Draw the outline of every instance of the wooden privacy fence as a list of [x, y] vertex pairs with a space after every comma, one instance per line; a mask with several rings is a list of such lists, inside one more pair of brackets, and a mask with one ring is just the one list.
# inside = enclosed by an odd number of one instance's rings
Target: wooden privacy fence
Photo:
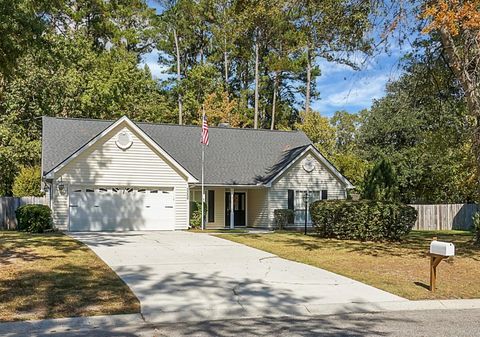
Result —
[[0, 197], [0, 229], [15, 229], [16, 225], [16, 221], [15, 210], [22, 205], [27, 204], [43, 204], [48, 205], [49, 201], [47, 197], [20, 197], [22, 198], [14, 197]]
[[412, 204], [411, 206], [418, 210], [418, 217], [414, 227], [414, 229], [427, 230], [450, 230], [455, 229], [468, 230], [473, 226], [472, 217], [475, 212], [480, 211], [479, 205], [475, 204]]

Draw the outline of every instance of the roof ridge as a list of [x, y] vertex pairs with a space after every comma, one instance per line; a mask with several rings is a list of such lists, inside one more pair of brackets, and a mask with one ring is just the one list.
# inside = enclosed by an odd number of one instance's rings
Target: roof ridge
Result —
[[[305, 133], [300, 130], [275, 130], [267, 129], [259, 128], [261, 129], [247, 128], [224, 127], [216, 126], [209, 126], [210, 129], [214, 129], [237, 130], [244, 130], [250, 132], [258, 131], [259, 132], [287, 133]], [[117, 120], [101, 119], [90, 118], [76, 117], [59, 117], [43, 116], [43, 117], [55, 119], [68, 120], [90, 121], [95, 122], [106, 122], [113, 123]], [[170, 123], [161, 123], [143, 122], [139, 122], [132, 120], [132, 122], [138, 125], [148, 125], [157, 126], [155, 125], [174, 127], [183, 127], [200, 128], [200, 125], [182, 125]]]

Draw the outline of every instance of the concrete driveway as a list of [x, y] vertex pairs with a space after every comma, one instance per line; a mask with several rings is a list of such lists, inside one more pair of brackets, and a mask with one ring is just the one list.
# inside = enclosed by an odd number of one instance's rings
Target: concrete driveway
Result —
[[189, 321], [247, 317], [280, 316], [301, 316], [325, 313], [325, 307], [332, 312], [341, 312], [343, 308], [353, 308], [368, 305], [372, 308], [377, 302], [407, 301], [402, 298], [345, 277], [317, 268], [283, 259], [269, 253], [208, 235], [183, 232], [132, 232], [128, 233], [76, 233], [71, 235], [86, 244], [124, 280], [140, 300], [142, 313], [148, 321]]

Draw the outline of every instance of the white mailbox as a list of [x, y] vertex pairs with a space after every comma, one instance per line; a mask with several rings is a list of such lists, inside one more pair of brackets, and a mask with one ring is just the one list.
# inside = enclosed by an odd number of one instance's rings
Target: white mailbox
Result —
[[433, 254], [444, 256], [454, 256], [455, 254], [455, 248], [453, 243], [447, 242], [443, 242], [435, 240], [431, 242], [430, 247], [430, 253]]

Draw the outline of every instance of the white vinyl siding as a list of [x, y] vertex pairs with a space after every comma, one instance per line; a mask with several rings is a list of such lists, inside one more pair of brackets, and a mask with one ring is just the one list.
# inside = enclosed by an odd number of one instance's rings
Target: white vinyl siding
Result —
[[247, 197], [248, 217], [248, 225], [254, 227], [265, 227], [269, 223], [268, 218], [268, 189], [252, 189], [247, 191], [248, 195]]
[[[308, 152], [300, 158], [285, 172], [273, 183], [268, 196], [270, 226], [274, 226], [273, 213], [275, 209], [284, 209], [288, 208], [288, 190], [301, 191], [309, 190], [310, 191], [315, 191], [328, 190], [328, 199], [344, 199], [346, 195], [345, 185], [319, 161], [312, 154], [311, 156], [315, 163], [315, 169], [309, 173], [303, 169], [302, 164], [305, 157], [309, 155]], [[295, 207], [302, 202], [295, 200]], [[299, 221], [300, 217], [297, 217], [297, 222]], [[301, 206], [302, 210], [305, 207]]]
[[[174, 189], [175, 211], [175, 229], [188, 229], [188, 186], [187, 179], [154, 149], [144, 142], [139, 135], [122, 123], [116, 128], [57, 172], [55, 177], [57, 181], [61, 178], [67, 189], [76, 186], [135, 187], [170, 188]], [[67, 197], [54, 197], [53, 206], [55, 210], [57, 225], [62, 226], [68, 225], [68, 208]], [[133, 143], [128, 149], [123, 150], [116, 146], [116, 137], [119, 132], [125, 130], [131, 134]]]
[[56, 228], [60, 230], [67, 230], [68, 224], [68, 213], [69, 209], [68, 202], [68, 194], [66, 188], [62, 193], [58, 189], [58, 185], [53, 183], [51, 192], [52, 194], [52, 215], [54, 223]]

